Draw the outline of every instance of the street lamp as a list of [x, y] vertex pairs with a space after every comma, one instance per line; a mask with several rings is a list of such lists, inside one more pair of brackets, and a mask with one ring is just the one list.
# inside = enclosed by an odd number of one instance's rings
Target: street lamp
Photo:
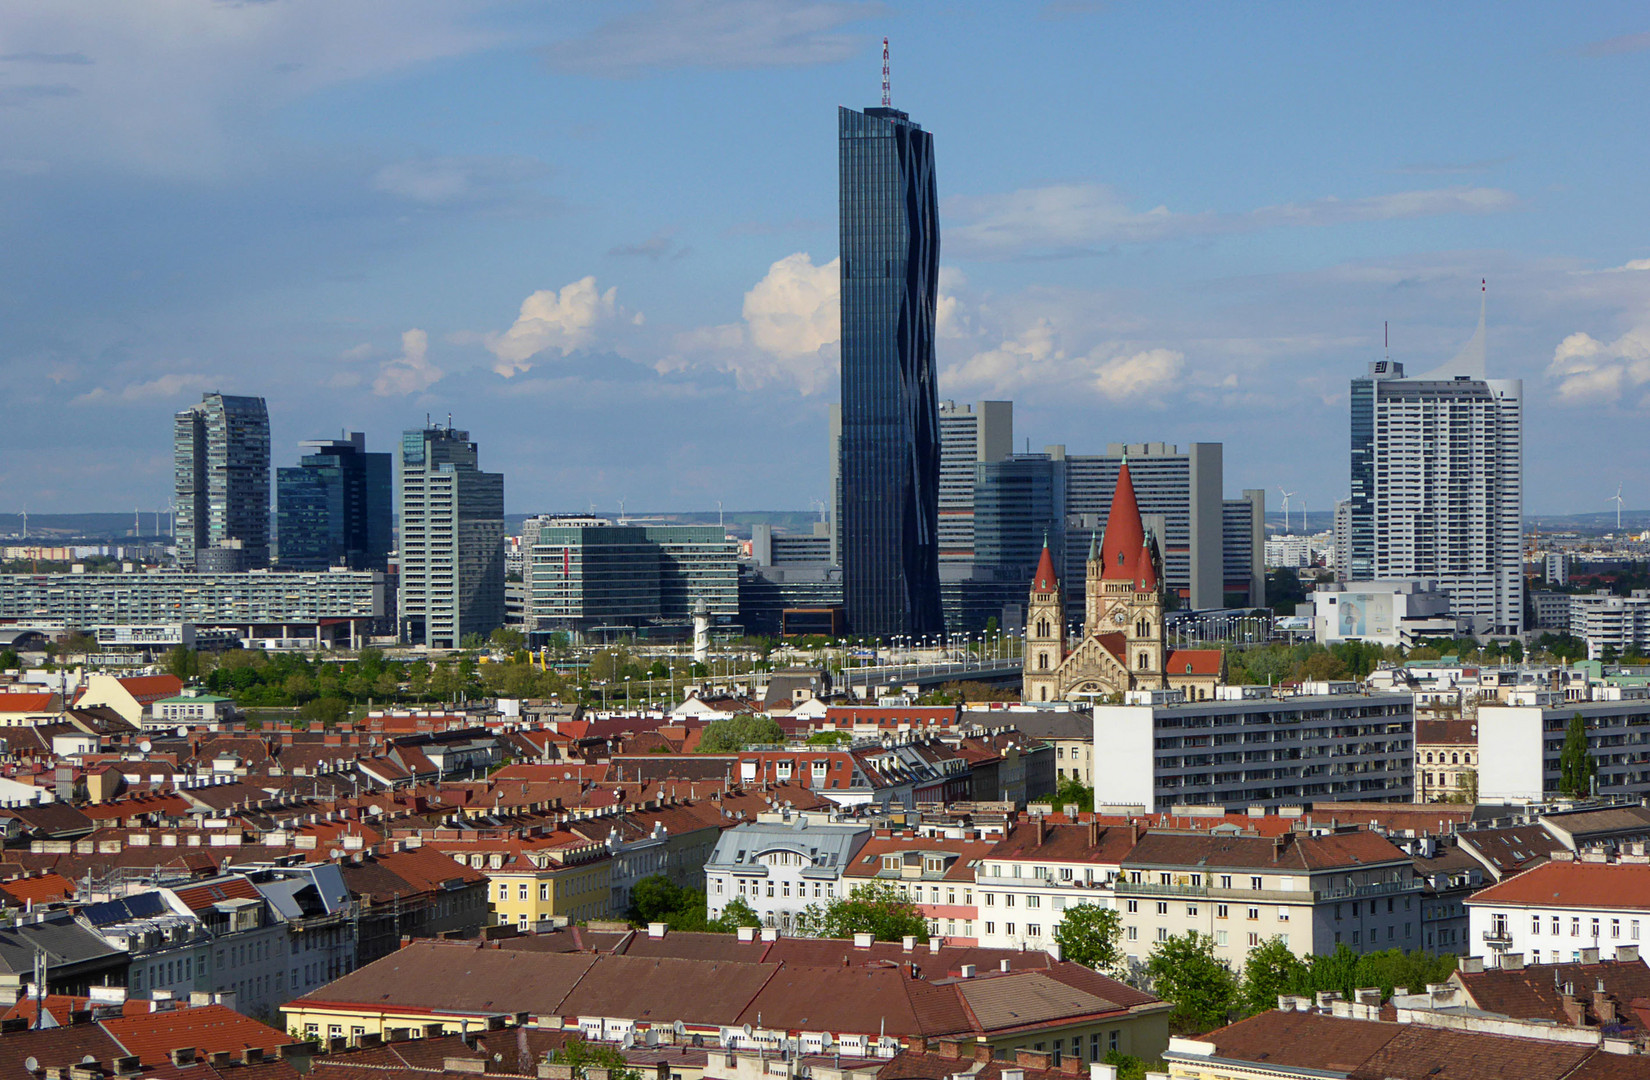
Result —
[[627, 674], [624, 678], [626, 694], [626, 706], [627, 714], [631, 709], [631, 688], [630, 686], [632, 677]]

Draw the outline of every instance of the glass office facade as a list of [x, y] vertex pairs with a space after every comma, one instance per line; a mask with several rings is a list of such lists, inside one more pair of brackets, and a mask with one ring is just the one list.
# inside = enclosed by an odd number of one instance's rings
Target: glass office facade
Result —
[[181, 569], [226, 572], [267, 567], [269, 560], [270, 432], [267, 408], [262, 398], [207, 393], [199, 403], [174, 415], [175, 530]]
[[304, 442], [302, 446], [311, 451], [301, 457], [299, 467], [277, 469], [277, 532], [278, 564], [284, 569], [324, 569], [331, 566], [346, 566], [353, 569], [386, 569], [391, 542], [392, 502], [391, 457], [386, 453], [366, 453], [364, 435], [352, 432], [347, 439]]
[[940, 449], [934, 342], [939, 239], [932, 137], [897, 109], [875, 108], [862, 111], [839, 109], [841, 332], [840, 548], [849, 631], [875, 637], [943, 632], [938, 563], [938, 509]]
[[399, 476], [401, 512], [399, 613], [404, 641], [436, 648], [457, 648], [471, 634], [487, 635], [505, 623], [504, 573], [503, 475], [480, 471], [477, 447], [465, 431], [433, 426], [403, 433]]

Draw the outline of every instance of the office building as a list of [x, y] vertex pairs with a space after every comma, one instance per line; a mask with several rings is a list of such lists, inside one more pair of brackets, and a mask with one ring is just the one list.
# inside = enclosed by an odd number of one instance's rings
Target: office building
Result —
[[433, 648], [458, 648], [469, 635], [487, 635], [505, 624], [503, 474], [480, 471], [477, 446], [466, 433], [448, 426], [409, 430], [403, 433], [399, 464], [401, 519], [399, 560], [400, 580], [398, 611], [404, 641]]
[[1403, 364], [1387, 360], [1372, 362], [1366, 376], [1351, 381], [1351, 470], [1349, 581], [1416, 577], [1435, 578], [1451, 596], [1453, 611], [1476, 633], [1515, 634], [1523, 629], [1521, 509], [1522, 382], [1516, 379], [1488, 379], [1485, 374], [1485, 328], [1482, 310], [1476, 334], [1460, 354], [1443, 368], [1425, 375], [1406, 377]]
[[863, 111], [839, 108], [841, 389], [840, 550], [849, 628], [856, 634], [876, 637], [935, 634], [943, 631], [938, 568], [938, 511], [940, 448], [934, 345], [939, 239], [932, 136], [901, 112], [885, 106]]
[[1411, 801], [1413, 793], [1414, 696], [1403, 693], [1358, 693], [1355, 683], [1304, 684], [1299, 694], [1278, 696], [1268, 687], [1222, 686], [1210, 700], [1187, 701], [1182, 691], [1131, 691], [1124, 705], [1094, 705], [1094, 745], [1106, 747], [1106, 766], [1095, 770], [1096, 803], [1142, 805], [1158, 811], [1177, 805], [1257, 805], [1273, 807], [1306, 801]]
[[343, 439], [307, 441], [300, 444], [306, 451], [298, 466], [277, 469], [277, 563], [281, 569], [318, 570], [340, 565], [353, 569], [386, 569], [392, 542], [393, 495], [391, 454], [365, 452], [365, 435], [355, 431]]
[[546, 517], [533, 520], [532, 545], [528, 555], [529, 617], [534, 631], [569, 631], [585, 634], [689, 625], [695, 605], [702, 599], [713, 621], [726, 624], [738, 615], [740, 608], [738, 547], [720, 526], [653, 526], [615, 525], [604, 519]]
[[938, 510], [939, 518], [939, 559], [942, 564], [971, 562], [974, 556], [974, 529], [976, 466], [982, 463], [996, 463], [1011, 455], [1013, 443], [1012, 401], [984, 401], [972, 404], [944, 401], [939, 404], [940, 451], [941, 455]]
[[180, 569], [228, 572], [266, 567], [269, 561], [270, 431], [267, 408], [263, 398], [225, 395], [206, 392], [201, 402], [174, 414], [175, 529]]
[[1436, 582], [1424, 579], [1321, 583], [1309, 597], [1315, 642], [1326, 645], [1355, 640], [1407, 649], [1430, 637], [1453, 638], [1461, 629], [1461, 621], [1452, 613], [1449, 594], [1440, 590]]
[[[1065, 446], [1048, 447], [1050, 456], [1063, 462], [1066, 480], [1066, 546], [1062, 577], [1068, 581], [1082, 580], [1092, 535], [1103, 526], [1123, 462], [1127, 460], [1139, 509], [1147, 529], [1156, 537], [1161, 556], [1164, 589], [1178, 598], [1180, 608], [1207, 609], [1223, 607], [1225, 589], [1224, 542], [1227, 520], [1223, 492], [1223, 446], [1218, 443], [1195, 443], [1183, 449], [1168, 443], [1109, 444], [1105, 455], [1067, 455]], [[1068, 622], [1081, 619], [1081, 596], [1067, 598]]]
[[1341, 582], [1349, 581], [1351, 562], [1351, 499], [1336, 500], [1333, 515], [1332, 540], [1332, 564], [1335, 580]]
[[1264, 607], [1266, 603], [1265, 572], [1265, 493], [1263, 489], [1245, 489], [1240, 498], [1223, 500], [1223, 563], [1225, 607]]
[[[27, 625], [40, 621], [97, 630], [100, 641], [118, 638], [102, 631], [105, 627], [142, 626], [182, 634], [178, 624], [194, 624], [193, 635], [220, 638], [226, 629], [247, 644], [288, 641], [294, 644], [356, 645], [388, 614], [385, 574], [368, 571], [277, 573], [266, 571], [241, 572], [147, 572], [95, 574], [0, 575], [0, 622]], [[115, 641], [123, 650], [134, 645], [129, 641]]]
[[1563, 690], [1523, 690], [1512, 692], [1507, 704], [1481, 705], [1479, 712], [1479, 799], [1484, 802], [1537, 802], [1560, 795], [1561, 758], [1571, 719], [1578, 715], [1583, 719], [1588, 752], [1596, 768], [1594, 789], [1597, 796], [1639, 799], [1650, 795], [1650, 698], [1643, 687], [1607, 688], [1616, 700], [1568, 701]]

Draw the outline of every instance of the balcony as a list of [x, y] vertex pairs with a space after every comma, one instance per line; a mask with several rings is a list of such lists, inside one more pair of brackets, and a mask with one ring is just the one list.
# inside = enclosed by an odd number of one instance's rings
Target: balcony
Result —
[[1483, 939], [1486, 945], [1493, 949], [1503, 949], [1510, 948], [1512, 944], [1512, 937], [1509, 930], [1505, 926], [1489, 928], [1483, 932]]

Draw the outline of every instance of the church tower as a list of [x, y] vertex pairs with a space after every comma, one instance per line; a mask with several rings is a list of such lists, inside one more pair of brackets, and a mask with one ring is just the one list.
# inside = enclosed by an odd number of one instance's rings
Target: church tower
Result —
[[1142, 689], [1161, 689], [1167, 685], [1164, 668], [1165, 650], [1163, 627], [1163, 606], [1154, 547], [1149, 536], [1143, 542], [1138, 561], [1132, 599], [1129, 606], [1130, 617], [1126, 632], [1127, 645], [1125, 651], [1134, 687]]
[[1065, 656], [1064, 613], [1059, 584], [1054, 569], [1052, 556], [1045, 536], [1045, 544], [1033, 579], [1027, 611], [1024, 641], [1022, 698], [1026, 701], [1049, 701], [1062, 699], [1058, 673]]
[[1103, 567], [1099, 545], [1101, 530], [1097, 528], [1091, 535], [1090, 547], [1085, 568], [1085, 614], [1083, 632], [1085, 639], [1110, 628], [1103, 624], [1104, 612], [1102, 585]]

